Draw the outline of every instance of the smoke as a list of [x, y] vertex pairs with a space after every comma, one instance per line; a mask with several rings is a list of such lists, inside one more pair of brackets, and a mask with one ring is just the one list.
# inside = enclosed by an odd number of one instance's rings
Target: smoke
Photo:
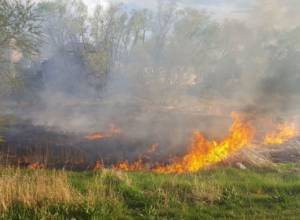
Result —
[[256, 32], [257, 38], [254, 49], [257, 54], [253, 54], [257, 59], [261, 58], [257, 66], [261, 65], [258, 80], [246, 82], [252, 84], [253, 93], [250, 93], [251, 97], [251, 104], [244, 107], [248, 111], [255, 112], [258, 116], [262, 114], [265, 115], [272, 115], [286, 117], [288, 116], [293, 117], [297, 116], [299, 112], [299, 90], [297, 85], [299, 82], [299, 66], [296, 60], [299, 59], [299, 35], [299, 14], [295, 12], [300, 8], [299, 2], [291, 0], [283, 2], [281, 1], [271, 1], [265, 0], [257, 4], [253, 13], [249, 15], [250, 22], [250, 26]]
[[[28, 109], [22, 109], [22, 116], [31, 119], [34, 124], [57, 128], [64, 131], [84, 134], [108, 129], [110, 124], [120, 127], [128, 137], [161, 144], [166, 147], [175, 149], [187, 145], [194, 130], [201, 130], [211, 137], [223, 137], [230, 122], [230, 111], [248, 111], [256, 114], [284, 116], [288, 113], [294, 116], [298, 113], [300, 72], [299, 60], [300, 56], [300, 32], [299, 15], [300, 3], [296, 1], [258, 1], [255, 6], [247, 11], [244, 19], [230, 19], [216, 20], [202, 10], [182, 9], [169, 8], [169, 10], [155, 11], [151, 12], [151, 20], [135, 28], [141, 28], [130, 36], [131, 40], [126, 46], [131, 49], [120, 52], [118, 60], [111, 65], [107, 72], [102, 72], [104, 68], [93, 68], [85, 57], [95, 52], [84, 47], [94, 47], [100, 50], [98, 45], [93, 45], [94, 41], [91, 36], [81, 36], [82, 40], [76, 41], [59, 42], [64, 46], [57, 46], [57, 40], [64, 41], [65, 36], [79, 37], [71, 30], [64, 36], [60, 31], [70, 28], [67, 21], [61, 29], [55, 30], [49, 20], [45, 29], [55, 34], [62, 34], [62, 38], [53, 39], [47, 38], [48, 43], [41, 48], [44, 59], [37, 70], [42, 76], [43, 87], [36, 93], [38, 101]], [[108, 37], [114, 36], [115, 26], [109, 26], [112, 30], [106, 29]], [[99, 63], [106, 61], [106, 54], [94, 58]], [[117, 20], [119, 29], [122, 29], [122, 20]], [[128, 34], [124, 29], [117, 34]], [[85, 45], [83, 39], [91, 42]], [[106, 14], [111, 12], [106, 8]]]

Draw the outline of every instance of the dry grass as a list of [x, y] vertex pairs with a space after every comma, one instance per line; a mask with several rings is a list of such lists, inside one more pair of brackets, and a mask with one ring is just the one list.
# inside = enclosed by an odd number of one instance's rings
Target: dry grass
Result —
[[28, 207], [32, 207], [37, 206], [42, 203], [58, 203], [67, 204], [76, 201], [78, 197], [78, 194], [71, 187], [68, 182], [67, 176], [62, 172], [51, 172], [51, 175], [43, 170], [38, 170], [31, 172], [25, 172], [19, 169], [3, 169], [0, 174], [0, 210], [4, 211], [10, 208], [13, 204], [18, 203], [24, 204]]

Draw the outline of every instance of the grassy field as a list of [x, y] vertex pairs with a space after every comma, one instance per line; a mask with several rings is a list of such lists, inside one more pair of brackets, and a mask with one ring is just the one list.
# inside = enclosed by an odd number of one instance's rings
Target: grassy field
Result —
[[189, 175], [165, 175], [149, 173], [126, 173], [109, 170], [79, 173], [59, 171], [27, 170], [8, 168], [2, 168], [0, 172], [0, 219], [9, 219], [97, 219], [143, 219], [147, 220], [156, 219], [189, 219], [193, 220], [202, 219], [299, 219], [300, 213], [300, 164], [287, 164], [273, 168], [240, 170], [232, 168], [220, 168]]

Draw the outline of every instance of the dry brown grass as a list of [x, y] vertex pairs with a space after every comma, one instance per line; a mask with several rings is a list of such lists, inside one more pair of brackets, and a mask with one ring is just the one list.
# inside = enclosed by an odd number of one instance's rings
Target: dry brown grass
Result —
[[61, 171], [33, 170], [29, 170], [10, 168], [0, 168], [0, 211], [6, 211], [18, 203], [26, 207], [31, 208], [48, 207], [54, 204], [70, 206], [82, 205], [87, 207], [88, 209], [92, 209], [97, 204], [109, 203], [116, 207], [121, 205], [122, 199], [114, 188], [124, 182], [129, 185], [129, 179], [126, 174], [118, 171], [110, 170], [104, 170], [100, 173], [95, 173], [95, 177], [88, 182], [84, 193], [75, 188], [71, 185], [70, 180], [65, 172]]
[[78, 194], [72, 188], [68, 182], [67, 177], [63, 172], [51, 172], [51, 175], [46, 172], [42, 170], [38, 170], [28, 173], [24, 174], [24, 171], [17, 169], [3, 169], [0, 174], [0, 211], [6, 210], [16, 203], [20, 203], [24, 204], [29, 207], [33, 207], [38, 205], [42, 203], [52, 202], [57, 203], [70, 203], [76, 201], [78, 198]]

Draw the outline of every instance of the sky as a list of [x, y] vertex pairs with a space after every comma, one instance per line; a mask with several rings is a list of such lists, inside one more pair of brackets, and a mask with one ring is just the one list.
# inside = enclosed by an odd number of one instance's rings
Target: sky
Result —
[[[213, 14], [217, 17], [239, 16], [241, 14], [255, 2], [255, 0], [174, 0], [174, 4], [176, 1], [178, 5], [182, 7], [189, 7], [203, 9], [207, 10]], [[97, 3], [101, 3], [104, 7], [108, 7], [110, 4], [124, 2], [127, 7], [134, 8], [153, 8], [157, 7], [157, 3], [163, 0], [83, 0], [89, 7], [90, 11]]]
[[[256, 0], [173, 0], [175, 4], [175, 1], [181, 7], [188, 7], [202, 9], [207, 11], [217, 18], [240, 17], [244, 15], [247, 10], [254, 4]], [[95, 6], [100, 3], [105, 7], [103, 8], [108, 8], [110, 4], [123, 3], [128, 9], [143, 8], [156, 9], [157, 3], [165, 0], [82, 0], [88, 7], [91, 14]], [[45, 0], [33, 0], [39, 2]]]

